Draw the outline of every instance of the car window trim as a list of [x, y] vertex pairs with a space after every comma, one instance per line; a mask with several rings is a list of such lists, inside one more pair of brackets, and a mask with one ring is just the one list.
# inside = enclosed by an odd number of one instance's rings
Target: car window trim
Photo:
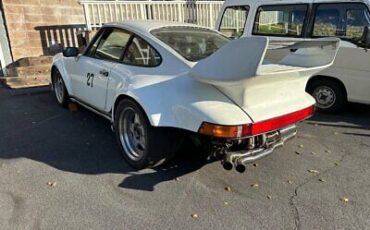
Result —
[[237, 5], [227, 6], [223, 12], [219, 25], [218, 29], [216, 29], [220, 32], [222, 31], [220, 31], [222, 24], [222, 23], [225, 13], [228, 8], [239, 7], [246, 7], [247, 9], [247, 14], [243, 27], [243, 36], [246, 30], [246, 27], [247, 23], [250, 13], [250, 5], [246, 5], [242, 4], [241, 5]]
[[[99, 45], [101, 39], [103, 34], [105, 33], [106, 29], [106, 27], [104, 27], [100, 29], [94, 37], [93, 39], [86, 48], [83, 52], [82, 54], [83, 56], [92, 57], [89, 55], [88, 54], [92, 48], [96, 41], [97, 42], [99, 43], [96, 45]], [[95, 52], [94, 53], [95, 55]]]
[[355, 45], [360, 47], [365, 48], [362, 44], [357, 43], [350, 39], [347, 39], [340, 36], [314, 36], [313, 33], [314, 28], [316, 19], [316, 14], [320, 5], [343, 5], [358, 4], [362, 5], [367, 9], [369, 14], [370, 14], [370, 9], [368, 5], [363, 2], [326, 2], [324, 3], [315, 3], [313, 4], [312, 15], [310, 22], [309, 29], [307, 33], [308, 37], [312, 38], [316, 38], [335, 37], [341, 39], [341, 40], [349, 42]]
[[[290, 4], [273, 4], [259, 5], [257, 9], [253, 25], [252, 34], [252, 35], [261, 36], [280, 37], [300, 38], [304, 38], [306, 34], [305, 32], [307, 28], [307, 23], [309, 22], [310, 10], [310, 3], [294, 3]], [[260, 9], [260, 8], [265, 7], [272, 7], [276, 6], [306, 6], [307, 8], [305, 18], [302, 24], [302, 30], [300, 35], [299, 36], [293, 35], [280, 34], [260, 33], [254, 31], [256, 31], [257, 21], [259, 19], [261, 10]]]

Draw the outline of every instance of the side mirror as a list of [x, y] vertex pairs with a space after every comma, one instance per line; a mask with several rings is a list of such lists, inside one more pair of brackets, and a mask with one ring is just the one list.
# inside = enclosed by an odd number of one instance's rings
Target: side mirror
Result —
[[365, 47], [368, 48], [370, 47], [370, 26], [365, 26], [364, 29], [361, 40], [361, 43], [364, 44]]
[[79, 53], [79, 49], [75, 47], [67, 47], [65, 48], [64, 48], [63, 52], [63, 56], [66, 57], [77, 57]]

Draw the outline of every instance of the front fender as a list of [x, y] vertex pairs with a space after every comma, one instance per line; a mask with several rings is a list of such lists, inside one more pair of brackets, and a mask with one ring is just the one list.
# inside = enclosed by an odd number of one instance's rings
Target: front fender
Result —
[[149, 76], [135, 76], [134, 80], [128, 85], [124, 83], [120, 84], [122, 87], [118, 89], [114, 102], [122, 95], [126, 95], [136, 100], [146, 113], [151, 125], [158, 127], [172, 127], [197, 132], [202, 122], [207, 122], [215, 124], [230, 125], [236, 125], [247, 124], [252, 122], [248, 115], [218, 90], [215, 87], [198, 82], [189, 77], [185, 74], [177, 76]]
[[57, 68], [57, 69], [60, 73], [62, 77], [69, 95], [71, 95], [73, 94], [71, 86], [71, 80], [66, 70], [65, 62], [65, 58], [62, 53], [57, 53], [53, 58], [53, 68]]

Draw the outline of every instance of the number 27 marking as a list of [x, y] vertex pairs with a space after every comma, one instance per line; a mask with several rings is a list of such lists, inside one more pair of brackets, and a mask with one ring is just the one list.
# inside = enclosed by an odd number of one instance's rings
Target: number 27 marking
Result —
[[94, 78], [94, 74], [92, 73], [87, 73], [87, 86], [93, 87]]

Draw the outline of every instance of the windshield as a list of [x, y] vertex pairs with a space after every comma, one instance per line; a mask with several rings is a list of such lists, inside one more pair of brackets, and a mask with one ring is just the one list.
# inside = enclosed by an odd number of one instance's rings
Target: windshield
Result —
[[214, 31], [202, 28], [190, 27], [167, 27], [163, 28], [157, 29], [151, 32], [153, 35], [168, 45], [189, 61], [196, 62], [209, 56], [229, 41], [229, 39], [225, 37]]

